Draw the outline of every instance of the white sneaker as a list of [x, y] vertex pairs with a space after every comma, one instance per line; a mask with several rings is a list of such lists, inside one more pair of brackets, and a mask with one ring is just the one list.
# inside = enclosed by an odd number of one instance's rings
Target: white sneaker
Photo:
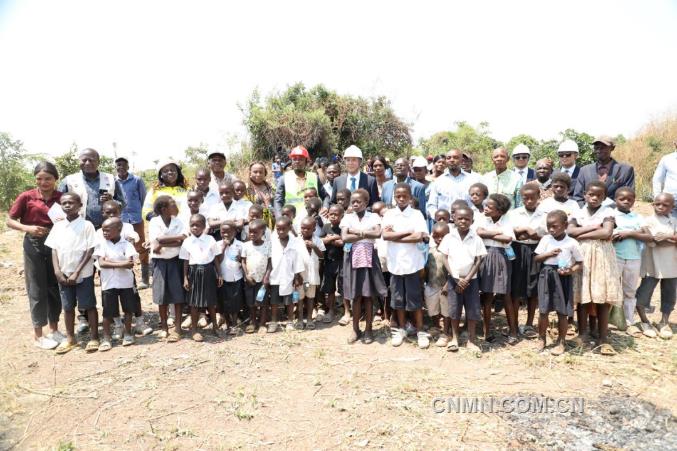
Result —
[[47, 335], [47, 338], [49, 338], [55, 341], [59, 344], [67, 339], [67, 337], [57, 330]]
[[315, 321], [322, 322], [323, 322], [325, 315], [325, 311], [321, 309], [317, 311], [317, 315], [315, 317]]
[[199, 328], [203, 328], [207, 327], [208, 324], [207, 319], [205, 315], [201, 315], [199, 319], [197, 324]]
[[80, 319], [77, 328], [76, 333], [79, 334], [83, 334], [89, 331], [89, 325], [86, 319]]
[[59, 344], [59, 343], [54, 340], [50, 338], [45, 336], [41, 336], [36, 340], [34, 340], [34, 345], [39, 348], [45, 350], [51, 350], [56, 348]]
[[143, 317], [137, 317], [136, 319], [136, 323], [134, 327], [134, 331], [138, 334], [142, 336], [150, 335], [153, 331], [153, 329], [144, 322]]
[[393, 347], [397, 347], [401, 345], [403, 341], [405, 336], [405, 332], [401, 329], [395, 328], [393, 328], [391, 334], [391, 344]]
[[407, 322], [405, 326], [406, 337], [407, 336], [412, 336], [416, 334], [417, 333], [417, 329], [409, 322]]
[[192, 320], [190, 315], [188, 315], [183, 321], [181, 324], [181, 327], [185, 329], [186, 329], [190, 328], [192, 324]]
[[288, 333], [295, 330], [294, 325], [291, 321], [287, 322], [285, 329]]
[[429, 335], [428, 333], [424, 332], [418, 332], [417, 335], [418, 347], [421, 349], [426, 349], [430, 346]]
[[123, 346], [128, 346], [134, 344], [135, 340], [134, 335], [133, 333], [129, 334], [127, 334], [125, 333], [122, 343]]
[[122, 338], [123, 333], [123, 329], [122, 325], [120, 325], [114, 324], [111, 336], [112, 340], [117, 341], [121, 340]]

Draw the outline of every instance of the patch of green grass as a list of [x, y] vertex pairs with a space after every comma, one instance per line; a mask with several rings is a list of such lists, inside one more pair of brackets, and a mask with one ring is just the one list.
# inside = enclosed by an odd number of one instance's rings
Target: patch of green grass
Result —
[[61, 442], [61, 440], [57, 446], [56, 451], [73, 451], [76, 449], [73, 443], [69, 441], [67, 442]]

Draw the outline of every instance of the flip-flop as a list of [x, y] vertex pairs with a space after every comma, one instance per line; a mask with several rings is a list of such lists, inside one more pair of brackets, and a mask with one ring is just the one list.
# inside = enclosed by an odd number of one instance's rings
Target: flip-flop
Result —
[[608, 343], [603, 343], [600, 347], [600, 354], [602, 355], [609, 356], [613, 356], [617, 354], [617, 353], [612, 346]]
[[57, 347], [55, 352], [60, 355], [65, 354], [74, 349], [78, 347], [78, 343], [69, 343], [68, 341], [64, 341]]
[[643, 335], [641, 330], [636, 326], [635, 325], [631, 325], [626, 329], [626, 333], [630, 336], [634, 338], [639, 338]]
[[538, 334], [532, 326], [526, 326], [523, 333], [524, 337], [528, 339], [533, 339], [538, 337]]
[[457, 343], [451, 342], [447, 345], [447, 351], [450, 352], [457, 352], [459, 348]]
[[176, 342], [180, 340], [181, 339], [181, 335], [174, 330], [172, 330], [169, 334], [167, 340], [169, 342]]
[[365, 344], [372, 344], [374, 341], [373, 332], [369, 331], [370, 332], [365, 331], [363, 334], [362, 338], [362, 342]]
[[351, 318], [346, 316], [344, 316], [339, 319], [338, 324], [342, 326], [345, 326], [351, 322]]
[[663, 339], [668, 340], [672, 338], [673, 334], [672, 330], [670, 326], [671, 325], [665, 324], [667, 325], [662, 326], [659, 331], [659, 337]]
[[100, 347], [100, 342], [97, 340], [90, 340], [87, 344], [85, 348], [85, 351], [89, 353], [98, 351], [99, 345]]
[[101, 352], [109, 351], [112, 347], [111, 342], [108, 340], [104, 340], [106, 339], [102, 340], [98, 348], [98, 351]]
[[647, 323], [640, 323], [639, 327], [644, 335], [650, 338], [656, 338], [658, 334], [651, 324]]
[[246, 326], [245, 331], [246, 334], [251, 334], [255, 332], [255, 326], [252, 324], [250, 324]]
[[519, 339], [515, 337], [511, 336], [510, 335], [507, 339], [507, 343], [512, 346], [516, 345], [519, 341]]
[[492, 343], [494, 343], [496, 341], [496, 337], [497, 336], [489, 334], [485, 339], [485, 342]]

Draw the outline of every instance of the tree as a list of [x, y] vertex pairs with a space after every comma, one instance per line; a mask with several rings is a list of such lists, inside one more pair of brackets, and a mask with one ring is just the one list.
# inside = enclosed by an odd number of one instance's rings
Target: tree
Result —
[[371, 99], [336, 94], [320, 84], [308, 90], [301, 82], [288, 87], [285, 91], [272, 94], [263, 101], [258, 92], [254, 90], [245, 107], [240, 107], [244, 117], [244, 124], [247, 128], [251, 137], [251, 146], [254, 157], [268, 159], [277, 154], [285, 152], [297, 145], [304, 145], [313, 156], [328, 156], [340, 152], [351, 144], [355, 144], [363, 150], [365, 157], [379, 153], [398, 155], [409, 152], [412, 144], [409, 126], [395, 114], [388, 99], [383, 96]]
[[191, 166], [197, 169], [198, 168], [206, 167], [207, 163], [208, 149], [207, 145], [201, 142], [197, 147], [191, 146], [187, 147], [184, 152], [185, 158], [184, 160], [186, 164]]
[[0, 133], [0, 209], [7, 210], [19, 194], [33, 186], [33, 175], [28, 166], [35, 162], [39, 157], [38, 155], [31, 155], [25, 150], [21, 141], [12, 139], [10, 135], [6, 133]]
[[[76, 173], [80, 171], [80, 167], [79, 156], [80, 152], [77, 143], [73, 142], [69, 150], [65, 153], [59, 156], [55, 157], [55, 164], [61, 177]], [[115, 166], [113, 158], [100, 154], [99, 169], [100, 172], [115, 173]]]

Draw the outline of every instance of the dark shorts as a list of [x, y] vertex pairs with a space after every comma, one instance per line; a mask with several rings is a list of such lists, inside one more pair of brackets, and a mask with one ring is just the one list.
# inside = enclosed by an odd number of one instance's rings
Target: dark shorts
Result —
[[391, 297], [390, 304], [393, 309], [411, 311], [422, 309], [423, 305], [423, 301], [422, 284], [420, 276], [418, 272], [412, 274], [400, 275], [391, 274], [390, 281], [390, 291]]
[[110, 289], [102, 291], [103, 318], [112, 319], [120, 316], [120, 305], [124, 314], [132, 314], [137, 312], [137, 297], [134, 288], [126, 288], [124, 289]]
[[222, 286], [218, 288], [218, 308], [220, 312], [229, 314], [236, 313], [242, 308], [243, 300], [243, 279], [232, 282], [226, 282], [224, 281]]
[[81, 310], [96, 309], [96, 298], [94, 288], [94, 275], [84, 278], [82, 282], [76, 285], [68, 286], [59, 284], [59, 289], [63, 310], [67, 312], [74, 311], [76, 307]]
[[[245, 282], [243, 283], [244, 299], [247, 307], [251, 308], [255, 305], [256, 301], [256, 296], [259, 290], [262, 285], [262, 282], [256, 283], [252, 286], [251, 286]], [[265, 298], [264, 301], [265, 303]]]
[[275, 285], [271, 285], [270, 288], [271, 293], [270, 294], [270, 301], [271, 305], [285, 305], [285, 306], [293, 304], [291, 294], [282, 296], [279, 293], [279, 286]]
[[457, 281], [450, 277], [448, 280], [448, 285], [449, 315], [452, 320], [461, 320], [462, 309], [465, 309], [466, 320], [477, 321], [481, 320], [480, 309], [480, 301], [479, 282], [477, 278], [472, 279], [468, 287], [461, 293], [457, 293], [454, 291], [457, 285]]
[[336, 260], [325, 260], [323, 271], [323, 279], [320, 288], [321, 293], [332, 294], [338, 291], [341, 295], [343, 294], [342, 271], [342, 261]]

